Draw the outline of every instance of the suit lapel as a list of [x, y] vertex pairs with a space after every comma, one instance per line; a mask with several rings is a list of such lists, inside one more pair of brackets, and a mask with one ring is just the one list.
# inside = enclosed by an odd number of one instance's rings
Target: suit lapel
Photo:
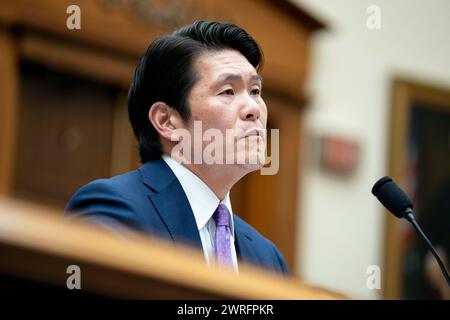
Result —
[[[143, 181], [150, 189], [148, 195], [156, 210], [175, 244], [182, 243], [189, 244], [202, 249], [201, 241], [193, 213], [187, 198], [178, 180], [164, 160], [160, 159], [159, 160], [148, 162], [139, 169], [143, 177]], [[245, 226], [238, 216], [234, 216], [235, 242], [237, 258], [245, 262], [260, 265], [264, 262], [256, 255], [252, 238], [245, 230]]]
[[201, 248], [202, 246], [198, 230], [193, 213], [187, 198], [178, 180], [164, 160], [160, 159], [159, 160], [148, 162], [140, 168], [144, 183], [155, 192], [149, 192], [148, 197], [155, 207], [157, 212], [167, 229], [173, 241], [177, 244], [181, 243], [188, 244]]

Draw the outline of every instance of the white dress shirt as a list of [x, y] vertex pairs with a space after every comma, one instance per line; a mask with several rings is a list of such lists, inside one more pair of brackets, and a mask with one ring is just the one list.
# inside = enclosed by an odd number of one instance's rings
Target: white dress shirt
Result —
[[230, 228], [231, 234], [230, 241], [231, 253], [233, 268], [237, 272], [238, 266], [235, 244], [233, 215], [229, 196], [229, 192], [221, 202], [214, 193], [203, 181], [187, 168], [164, 153], [162, 158], [171, 169], [179, 181], [187, 197], [194, 215], [201, 241], [205, 258], [208, 264], [215, 261], [214, 247], [215, 223], [213, 215], [220, 203], [224, 204], [227, 207], [230, 214]]

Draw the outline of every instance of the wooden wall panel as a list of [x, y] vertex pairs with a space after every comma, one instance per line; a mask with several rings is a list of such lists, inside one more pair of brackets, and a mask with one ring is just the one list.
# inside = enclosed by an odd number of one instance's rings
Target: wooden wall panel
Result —
[[11, 188], [12, 175], [15, 169], [14, 163], [15, 145], [17, 129], [16, 125], [17, 119], [17, 101], [18, 81], [16, 45], [13, 37], [6, 29], [0, 28], [0, 50], [1, 54], [0, 65], [0, 194], [10, 194]]
[[39, 65], [24, 63], [21, 67], [22, 90], [21, 90], [19, 131], [14, 186], [14, 193], [19, 196], [37, 198], [43, 201], [50, 201], [63, 206], [74, 192], [83, 185], [96, 178], [106, 178], [110, 176], [110, 168], [112, 139], [113, 107], [117, 92], [115, 88], [100, 83], [61, 72], [57, 72]]

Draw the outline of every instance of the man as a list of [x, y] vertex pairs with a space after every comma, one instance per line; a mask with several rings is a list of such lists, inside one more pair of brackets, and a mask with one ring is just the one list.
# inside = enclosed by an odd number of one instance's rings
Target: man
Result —
[[[199, 21], [157, 39], [150, 45], [138, 64], [129, 93], [129, 118], [139, 143], [142, 166], [138, 170], [108, 179], [96, 180], [81, 188], [67, 204], [68, 215], [86, 219], [113, 228], [129, 227], [153, 235], [158, 235], [177, 243], [191, 244], [202, 249], [207, 263], [217, 263], [238, 271], [238, 259], [259, 266], [281, 273], [288, 273], [284, 258], [275, 245], [238, 217], [232, 213], [229, 192], [233, 185], [248, 173], [262, 167], [264, 161], [249, 161], [264, 152], [265, 140], [264, 130], [267, 122], [267, 108], [261, 96], [262, 81], [257, 71], [262, 62], [262, 53], [257, 43], [243, 30], [236, 25]], [[229, 129], [235, 134], [225, 142], [229, 148], [213, 139], [202, 139], [200, 146], [194, 141], [209, 130], [225, 138]], [[192, 155], [212, 147], [215, 151], [210, 154], [222, 161], [196, 161]], [[239, 158], [246, 161], [224, 162], [231, 155], [233, 160]], [[183, 150], [176, 149], [181, 143], [186, 143]], [[203, 131], [198, 132], [198, 123]]]

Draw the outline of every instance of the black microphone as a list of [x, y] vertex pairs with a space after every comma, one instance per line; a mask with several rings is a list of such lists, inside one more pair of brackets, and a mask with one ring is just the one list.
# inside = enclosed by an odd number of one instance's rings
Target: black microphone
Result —
[[413, 214], [413, 204], [409, 198], [395, 183], [390, 177], [386, 176], [376, 182], [372, 189], [372, 194], [377, 197], [380, 202], [391, 212], [397, 217], [407, 219], [412, 225], [425, 242], [438, 263], [439, 266], [450, 288], [450, 276], [444, 264], [431, 243], [422, 230], [416, 221]]

